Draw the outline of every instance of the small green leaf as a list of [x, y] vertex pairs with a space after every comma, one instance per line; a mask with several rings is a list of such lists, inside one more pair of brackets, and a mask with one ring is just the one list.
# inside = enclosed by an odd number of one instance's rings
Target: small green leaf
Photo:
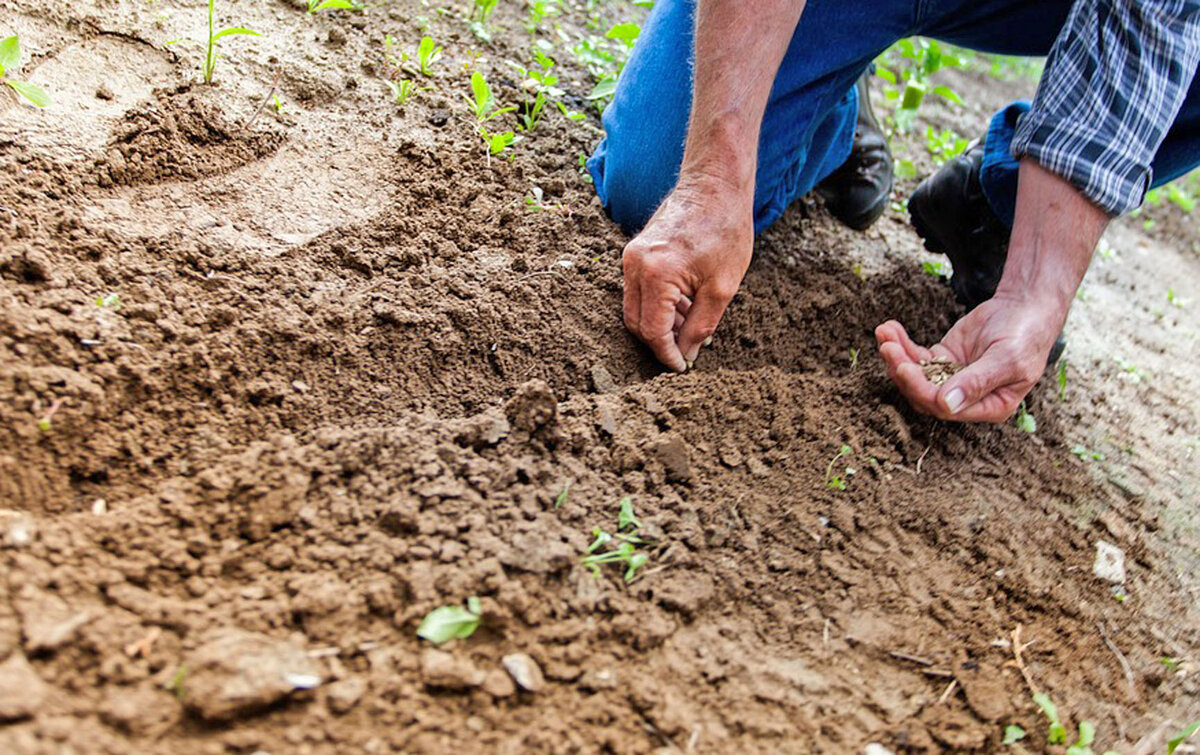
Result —
[[1002, 745], [1007, 746], [1026, 738], [1026, 731], [1018, 725], [1011, 724], [1005, 727]]
[[612, 96], [615, 92], [617, 81], [616, 77], [611, 76], [607, 76], [596, 83], [591, 92], [587, 95], [587, 99], [592, 100], [603, 99]]
[[361, 10], [360, 6], [349, 0], [323, 0], [309, 9], [311, 14], [321, 10], [328, 9]]
[[615, 24], [605, 35], [608, 39], [625, 41], [628, 44], [632, 44], [639, 37], [641, 29], [639, 25], [631, 23]]
[[426, 615], [417, 630], [418, 636], [439, 645], [456, 638], [463, 639], [472, 635], [480, 623], [480, 615], [462, 606], [454, 605], [439, 607]]
[[6, 72], [15, 73], [19, 68], [21, 55], [18, 36], [14, 35], [0, 41], [0, 75], [4, 75]]
[[37, 107], [46, 107], [50, 102], [49, 95], [40, 87], [31, 83], [8, 79], [4, 82]]
[[470, 596], [467, 600], [467, 607], [469, 611], [477, 616], [481, 615], [482, 609], [480, 599], [476, 596]]
[[942, 97], [960, 106], [965, 104], [959, 96], [954, 91], [943, 85], [938, 85], [932, 91], [933, 93]]
[[558, 495], [555, 500], [553, 508], [558, 509], [562, 507], [568, 500], [571, 482], [569, 480], [564, 486], [562, 490]]
[[1022, 402], [1014, 421], [1017, 428], [1028, 433], [1034, 433], [1037, 429], [1037, 423], [1035, 418], [1026, 409], [1024, 402]]
[[1047, 740], [1048, 744], [1062, 744], [1066, 743], [1067, 732], [1059, 717], [1056, 706], [1047, 694], [1043, 693], [1033, 694], [1033, 699], [1049, 721]]
[[912, 179], [917, 177], [917, 171], [914, 162], [909, 159], [901, 159], [896, 165], [895, 174], [897, 178], [904, 179]]
[[920, 105], [924, 97], [926, 89], [924, 84], [916, 81], [910, 81], [906, 83], [901, 108], [908, 110], [916, 110]]
[[636, 529], [641, 527], [641, 523], [635, 516], [631, 499], [632, 498], [626, 497], [619, 502], [618, 527], [618, 531], [624, 530], [631, 527]]
[[239, 27], [231, 27], [222, 30], [214, 34], [212, 38], [214, 42], [226, 36], [233, 35], [241, 35], [262, 36], [259, 32], [245, 28]]
[[1167, 742], [1167, 750], [1166, 755], [1173, 755], [1183, 742], [1190, 738], [1200, 730], [1200, 719], [1193, 722], [1177, 733], [1176, 736]]

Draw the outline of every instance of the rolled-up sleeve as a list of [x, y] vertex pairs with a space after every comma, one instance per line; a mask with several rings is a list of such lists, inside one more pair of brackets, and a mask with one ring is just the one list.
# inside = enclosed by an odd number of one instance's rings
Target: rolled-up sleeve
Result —
[[1114, 216], [1139, 207], [1150, 184], [1152, 160], [1182, 105], [1200, 58], [1200, 1], [1077, 0], [1052, 49], [1031, 110], [1019, 119], [1011, 149], [1015, 158], [1029, 156], [1045, 168], [1069, 181], [1095, 204]]

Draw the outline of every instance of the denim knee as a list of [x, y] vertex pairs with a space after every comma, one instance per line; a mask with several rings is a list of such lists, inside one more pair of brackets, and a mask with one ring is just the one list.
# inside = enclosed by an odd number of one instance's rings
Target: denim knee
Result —
[[678, 160], [665, 160], [652, 149], [640, 149], [625, 138], [619, 129], [610, 130], [587, 162], [587, 169], [592, 177], [597, 194], [610, 218], [620, 226], [624, 232], [631, 235], [640, 231], [675, 184], [678, 176]]

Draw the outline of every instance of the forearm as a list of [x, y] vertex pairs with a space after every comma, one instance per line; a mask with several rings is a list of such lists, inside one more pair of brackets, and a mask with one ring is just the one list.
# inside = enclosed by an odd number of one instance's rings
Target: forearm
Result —
[[705, 178], [725, 183], [748, 197], [753, 193], [758, 141], [761, 123], [774, 79], [794, 32], [804, 6], [804, 0], [698, 0], [696, 12], [693, 101], [681, 170], [681, 179]]
[[1047, 307], [1047, 316], [1065, 319], [1074, 295], [1086, 272], [1093, 251], [1111, 218], [1107, 213], [1089, 200], [1066, 180], [1043, 168], [1030, 158], [1021, 161], [1014, 225], [1003, 275], [996, 292], [996, 298], [1018, 299]]

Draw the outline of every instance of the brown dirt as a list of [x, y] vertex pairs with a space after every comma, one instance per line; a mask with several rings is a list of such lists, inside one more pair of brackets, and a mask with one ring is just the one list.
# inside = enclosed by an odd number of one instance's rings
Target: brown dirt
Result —
[[[1116, 380], [1093, 340], [1081, 339], [1066, 402], [1049, 379], [1030, 399], [1041, 429], [948, 426], [911, 414], [873, 358], [873, 326], [894, 316], [933, 341], [957, 315], [947, 288], [919, 271], [920, 247], [897, 213], [866, 235], [841, 230], [817, 206], [798, 206], [759, 241], [755, 264], [714, 342], [687, 376], [663, 375], [619, 323], [621, 235], [605, 220], [575, 162], [597, 139], [596, 125], [551, 117], [506, 160], [486, 158], [459, 101], [472, 48], [503, 103], [519, 96], [505, 59], [521, 60], [528, 41], [515, 4], [499, 7], [495, 45], [481, 46], [453, 15], [436, 20], [431, 33], [448, 47], [429, 91], [398, 109], [386, 99], [379, 43], [386, 32], [413, 46], [421, 9], [409, 4], [309, 18], [287, 2], [240, 3], [226, 19], [271, 32], [261, 40], [229, 38], [215, 88], [193, 84], [197, 52], [162, 42], [200, 34], [202, 5], [13, 4], [0, 17], [35, 56], [25, 71], [57, 96], [46, 112], [0, 103], [0, 560], [0, 682], [30, 690], [24, 698], [1, 695], [0, 751], [23, 752], [859, 751], [872, 740], [902, 751], [997, 750], [1005, 723], [1021, 723], [1037, 752], [1044, 728], [1013, 659], [1012, 631], [1020, 626], [1030, 678], [1053, 695], [1069, 722], [1096, 721], [1102, 745], [1157, 747], [1171, 728], [1198, 715], [1200, 626], [1194, 460], [1178, 438], [1198, 437], [1195, 375], [1146, 362], [1156, 378], [1138, 386]], [[1093, 302], [1072, 316], [1111, 342], [1182, 362], [1197, 328], [1194, 309], [1161, 334], [1121, 325], [1123, 288], [1146, 289], [1147, 271], [1133, 265], [1093, 270]], [[595, 526], [613, 527], [620, 497], [629, 495], [655, 545], [639, 578], [625, 586], [616, 567], [596, 581], [579, 562]], [[428, 610], [472, 596], [482, 599], [481, 629], [435, 653], [414, 632]], [[1088, 465], [1069, 450], [1100, 427], [1113, 447], [1138, 427], [1143, 451]], [[1090, 571], [1097, 539], [1125, 549], [1124, 600]], [[526, 652], [545, 677], [539, 692], [518, 691], [504, 673], [504, 657]], [[1014, 89], [981, 78], [974, 124]], [[845, 491], [829, 488], [826, 469], [842, 444], [850, 448]], [[564, 86], [580, 96], [591, 84], [563, 53]], [[557, 211], [528, 212], [522, 200], [536, 184]], [[1162, 248], [1167, 263], [1194, 275], [1196, 261]], [[286, 109], [258, 108], [275, 81]], [[571, 36], [583, 33], [582, 15], [559, 21]]]

